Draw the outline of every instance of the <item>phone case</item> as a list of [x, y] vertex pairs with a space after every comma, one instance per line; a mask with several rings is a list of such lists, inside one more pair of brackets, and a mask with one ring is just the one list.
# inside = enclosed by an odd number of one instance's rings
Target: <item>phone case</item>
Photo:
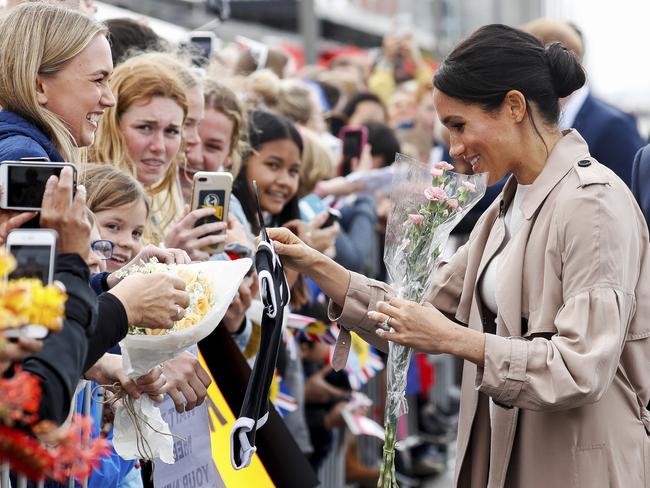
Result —
[[[195, 227], [208, 223], [217, 222], [227, 222], [232, 185], [232, 174], [223, 172], [197, 172], [194, 176], [193, 192], [192, 193], [192, 210], [209, 207], [214, 208], [214, 214], [200, 219], [195, 223]], [[210, 254], [220, 253], [224, 251], [225, 243], [211, 246], [206, 246], [203, 250]]]
[[[354, 127], [344, 126], [339, 133], [339, 138], [343, 144], [343, 148], [342, 148], [344, 157], [360, 157], [364, 146], [367, 144], [368, 135], [366, 127]], [[351, 133], [360, 133], [359, 147], [358, 154], [350, 154], [346, 154], [346, 136]]]
[[54, 276], [58, 236], [55, 230], [51, 229], [14, 229], [7, 235], [6, 246], [8, 251], [13, 254], [16, 260], [16, 268], [9, 276], [10, 280], [25, 277], [39, 277], [44, 284], [52, 283]]

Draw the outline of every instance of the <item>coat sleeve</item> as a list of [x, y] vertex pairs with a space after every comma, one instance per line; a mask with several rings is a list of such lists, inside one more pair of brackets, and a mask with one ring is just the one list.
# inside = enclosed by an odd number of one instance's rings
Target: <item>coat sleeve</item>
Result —
[[639, 214], [634, 211], [631, 195], [619, 186], [594, 184], [583, 188], [556, 209], [558, 250], [562, 263], [562, 288], [563, 302], [554, 319], [555, 334], [528, 340], [518, 337], [501, 337], [486, 333], [485, 365], [477, 370], [476, 387], [493, 398], [497, 404], [536, 410], [559, 410], [573, 408], [598, 401], [610, 386], [616, 372], [629, 325], [635, 311], [635, 289], [637, 281], [648, 277], [639, 277], [640, 248], [646, 243], [641, 241]]
[[[376, 310], [377, 301], [386, 301], [395, 295], [394, 289], [385, 283], [370, 279], [358, 273], [350, 272], [350, 282], [342, 308], [330, 300], [328, 311], [330, 320], [337, 321], [340, 326], [357, 333], [365, 340], [382, 351], [388, 351], [387, 342], [378, 338], [375, 332], [376, 328], [375, 323], [367, 318], [367, 311]], [[454, 316], [462, 293], [467, 261], [468, 251], [472, 238], [469, 242], [464, 245], [447, 261], [441, 262], [434, 272], [432, 279], [432, 292], [428, 301], [444, 313]]]
[[84, 365], [84, 372], [93, 366], [102, 356], [107, 351], [118, 344], [128, 333], [128, 318], [124, 306], [117, 297], [109, 293], [102, 293], [97, 299], [98, 313], [97, 326], [95, 332], [88, 338], [88, 348], [86, 358]]
[[89, 272], [87, 265], [77, 254], [58, 255], [55, 279], [65, 284], [68, 297], [65, 308], [65, 315], [63, 327], [59, 332], [49, 335], [44, 341], [41, 351], [23, 361], [22, 365], [23, 369], [41, 378], [42, 395], [39, 410], [39, 417], [43, 420], [51, 420], [59, 424], [66, 419], [77, 384], [83, 373], [88, 347], [88, 338], [94, 333], [97, 315], [96, 296], [88, 284]]
[[382, 282], [370, 279], [358, 273], [350, 272], [350, 280], [344, 303], [342, 308], [331, 300], [328, 307], [328, 313], [330, 320], [335, 321], [341, 326], [360, 335], [365, 341], [385, 352], [389, 351], [387, 341], [380, 339], [375, 332], [376, 327], [374, 322], [368, 319], [367, 312], [371, 310], [376, 310], [377, 301], [389, 300], [391, 296], [394, 296], [394, 292], [390, 286]]

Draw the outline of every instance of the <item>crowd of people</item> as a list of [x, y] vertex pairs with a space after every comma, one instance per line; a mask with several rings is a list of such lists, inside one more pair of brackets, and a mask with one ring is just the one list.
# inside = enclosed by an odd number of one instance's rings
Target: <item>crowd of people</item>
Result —
[[[40, 213], [0, 211], [0, 239], [33, 219], [58, 233], [56, 276], [68, 293], [63, 330], [42, 340], [23, 338], [0, 342], [0, 372], [9, 377], [17, 367], [39, 377], [43, 392], [38, 415], [62, 425], [70, 413], [80, 378], [102, 385], [119, 384], [133, 399], [146, 395], [159, 404], [168, 395], [178, 412], [190, 411], [205, 401], [211, 378], [192, 352], [185, 352], [136, 379], [125, 376], [118, 345], [131, 326], [166, 329], [182, 318], [191, 300], [181, 279], [162, 273], [124, 275], [116, 272], [155, 258], [169, 264], [233, 259], [233, 252], [211, 252], [214, 246], [253, 252], [260, 229], [252, 185], [255, 180], [266, 227], [285, 265], [293, 312], [359, 334], [385, 362], [388, 340], [416, 348], [407, 392], [417, 408], [409, 411], [419, 443], [397, 464], [404, 476], [432, 476], [445, 470], [447, 444], [458, 425], [456, 486], [567, 486], [650, 486], [650, 384], [646, 368], [650, 362], [650, 247], [646, 219], [650, 217], [650, 194], [643, 182], [650, 167], [650, 148], [645, 150], [634, 119], [590, 93], [583, 67], [584, 40], [576, 25], [541, 19], [516, 28], [493, 24], [477, 30], [438, 65], [424, 60], [412, 35], [387, 35], [375, 60], [364, 50], [348, 50], [320, 65], [297, 68], [289, 53], [269, 45], [263, 55], [248, 46], [226, 46], [206, 60], [168, 43], [145, 24], [127, 18], [96, 22], [91, 1], [16, 2], [0, 14], [0, 162], [32, 158], [73, 163], [79, 170], [75, 198], [70, 168], [48, 180]], [[367, 189], [363, 176], [391, 165], [399, 152], [428, 164], [447, 159], [459, 173], [489, 172], [489, 191], [455, 231], [462, 246], [436, 270], [431, 302], [421, 305], [394, 298], [383, 261], [384, 235], [391, 202], [384, 187]], [[282, 419], [314, 471], [319, 472], [332, 452], [341, 456], [336, 483], [377, 484], [382, 444], [374, 444], [375, 460], [360, 462], [358, 441], [346, 429], [343, 412], [361, 386], [331, 365], [332, 355], [351, 346], [340, 338], [335, 348], [296, 331], [285, 331], [277, 368], [297, 408]], [[260, 326], [248, 312], [259, 296], [256, 278], [242, 282], [219, 327], [227, 331], [251, 366], [259, 346]], [[205, 223], [214, 208], [191, 208], [193, 177], [199, 171], [231, 173], [234, 183], [225, 221]], [[430, 395], [432, 368], [422, 357], [445, 352], [463, 360], [461, 397], [437, 406]], [[90, 477], [89, 486], [148, 486], [138, 460], [124, 460], [113, 450]], [[344, 152], [344, 133], [355, 130], [365, 137], [358, 155]], [[383, 394], [377, 394], [373, 416], [382, 424]], [[110, 417], [96, 417], [97, 429], [110, 432]], [[385, 391], [385, 371], [371, 380]], [[110, 253], [95, 250], [99, 241], [110, 241]]]

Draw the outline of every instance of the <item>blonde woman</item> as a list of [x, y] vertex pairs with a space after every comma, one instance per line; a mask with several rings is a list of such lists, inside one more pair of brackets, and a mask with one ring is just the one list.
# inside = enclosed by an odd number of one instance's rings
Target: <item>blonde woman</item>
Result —
[[174, 71], [160, 64], [152, 62], [152, 54], [142, 54], [129, 59], [117, 67], [113, 76], [111, 86], [117, 98], [117, 106], [109, 109], [98, 129], [97, 140], [91, 149], [91, 159], [99, 163], [114, 164], [134, 175], [144, 186], [152, 201], [152, 217], [146, 238], [148, 242], [156, 244], [163, 242], [169, 247], [183, 248], [195, 260], [205, 260], [209, 256], [200, 249], [208, 244], [215, 244], [225, 239], [224, 235], [208, 235], [224, 230], [225, 224], [207, 224], [194, 228], [195, 221], [209, 214], [209, 209], [197, 210], [184, 217], [184, 205], [177, 177], [179, 162], [183, 157], [182, 144], [182, 134], [188, 111], [188, 98], [182, 81]]
[[[183, 195], [187, 202], [189, 194], [187, 195], [184, 175], [188, 165], [192, 166], [200, 163], [202, 159], [202, 151], [201, 140], [198, 133], [198, 127], [204, 116], [204, 98], [201, 80], [197, 74], [189, 64], [189, 59], [185, 59], [180, 55], [163, 52], [145, 54], [150, 62], [166, 68], [174, 72], [182, 83], [188, 100], [188, 111], [183, 128], [184, 158], [180, 159], [179, 174]], [[189, 189], [191, 193], [191, 175], [189, 175]]]
[[[77, 12], [50, 5], [29, 3], [6, 11], [0, 19], [0, 104], [0, 160], [15, 160], [27, 157], [39, 157], [47, 160], [80, 162], [83, 158], [80, 149], [92, 143], [99, 118], [103, 111], [116, 103], [106, 82], [113, 69], [110, 49], [103, 26]], [[85, 211], [85, 189], [80, 185], [73, 201], [72, 196], [72, 171], [65, 168], [59, 177], [49, 181], [44, 196], [40, 224], [59, 233], [58, 256], [55, 277], [65, 285], [68, 293], [64, 326], [60, 332], [45, 339], [41, 351], [22, 361], [22, 368], [41, 378], [42, 398], [38, 413], [40, 419], [61, 423], [67, 416], [75, 385], [83, 372], [89, 340], [94, 334], [96, 318], [96, 299], [88, 286], [89, 269], [81, 257], [87, 255], [90, 244], [90, 228]], [[29, 218], [34, 214], [21, 214]]]
[[104, 26], [77, 12], [50, 5], [28, 3], [9, 10], [0, 21], [0, 66], [6, 67], [0, 73], [0, 160], [16, 160], [26, 157], [39, 157], [54, 161], [80, 162], [83, 158], [80, 149], [93, 143], [98, 122], [105, 110], [115, 105], [115, 100], [108, 85], [108, 79], [113, 70], [110, 48]]

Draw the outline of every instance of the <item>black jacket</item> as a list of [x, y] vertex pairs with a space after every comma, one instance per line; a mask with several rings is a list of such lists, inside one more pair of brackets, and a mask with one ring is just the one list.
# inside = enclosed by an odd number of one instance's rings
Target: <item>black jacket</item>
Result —
[[97, 297], [98, 309], [98, 313], [97, 326], [95, 331], [88, 341], [88, 349], [86, 361], [83, 371], [85, 372], [97, 362], [101, 357], [105, 353], [118, 344], [128, 333], [128, 321], [126, 311], [123, 305], [118, 298], [109, 293], [103, 293]]
[[62, 254], [57, 257], [55, 279], [65, 284], [68, 297], [65, 308], [65, 319], [61, 331], [49, 335], [45, 340], [41, 351], [23, 361], [22, 366], [24, 370], [34, 374], [41, 378], [42, 396], [38, 414], [42, 420], [51, 420], [60, 424], [66, 419], [76, 386], [84, 371], [88, 348], [88, 341], [95, 331], [97, 315], [97, 300], [96, 295], [88, 284], [90, 270], [78, 254]]

